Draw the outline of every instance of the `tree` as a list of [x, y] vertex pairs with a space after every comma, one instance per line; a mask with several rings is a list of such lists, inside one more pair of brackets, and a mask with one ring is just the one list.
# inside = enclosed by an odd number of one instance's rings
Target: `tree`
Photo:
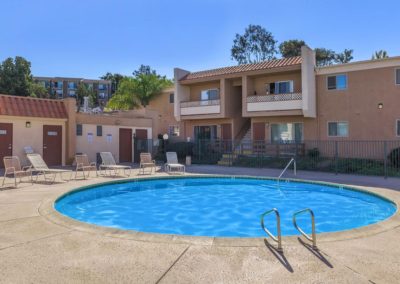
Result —
[[353, 58], [353, 50], [351, 49], [346, 49], [341, 53], [337, 53], [335, 57], [335, 62], [338, 63], [346, 63], [350, 62]]
[[373, 54], [371, 59], [374, 60], [388, 58], [389, 56], [387, 52], [388, 51], [382, 50], [378, 50], [380, 51], [375, 51], [375, 53]]
[[295, 40], [289, 40], [282, 42], [279, 46], [279, 50], [283, 58], [287, 58], [301, 55], [301, 47], [307, 44], [302, 40], [293, 39]]
[[10, 57], [3, 61], [0, 65], [0, 93], [19, 96], [29, 96], [31, 93], [32, 76], [30, 68], [32, 64], [24, 58], [17, 55], [14, 59]]
[[120, 83], [125, 76], [118, 73], [114, 73], [108, 72], [106, 74], [100, 77], [100, 79], [107, 80], [111, 81], [111, 86], [112, 94], [114, 94], [117, 90], [119, 86]]
[[41, 84], [36, 82], [32, 82], [30, 85], [30, 95], [31, 97], [42, 98], [50, 98], [49, 91]]
[[332, 65], [335, 61], [336, 57], [336, 53], [332, 50], [324, 48], [315, 48], [316, 58], [316, 65], [319, 66], [325, 66]]
[[139, 106], [146, 107], [154, 97], [161, 93], [162, 89], [172, 85], [172, 81], [163, 76], [159, 75], [147, 65], [141, 65], [138, 70], [133, 72], [133, 77], [125, 77], [120, 81], [118, 89], [109, 101], [107, 107], [113, 109], [131, 109], [141, 107]]
[[249, 25], [245, 30], [244, 35], [236, 34], [231, 51], [231, 57], [239, 63], [237, 64], [244, 64], [260, 62], [266, 60], [270, 60], [276, 58], [273, 56], [277, 53], [276, 48], [276, 42], [272, 34], [262, 27], [258, 25]]

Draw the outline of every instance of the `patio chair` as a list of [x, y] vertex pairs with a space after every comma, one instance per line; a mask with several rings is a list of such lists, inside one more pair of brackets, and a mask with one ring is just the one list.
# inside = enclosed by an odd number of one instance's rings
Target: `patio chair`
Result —
[[[105, 175], [107, 175], [107, 170], [109, 170], [111, 176], [111, 172], [114, 172], [114, 176], [119, 174], [119, 170], [123, 170], [123, 171], [126, 176], [130, 176], [131, 172], [131, 167], [129, 166], [121, 165], [117, 165], [111, 152], [100, 152], [101, 160], [102, 158], [102, 163], [99, 167], [100, 171], [103, 169], [105, 171]], [[128, 175], [127, 173], [128, 170]]]
[[145, 175], [145, 170], [146, 168], [150, 168], [150, 174], [152, 174], [154, 168], [154, 174], [156, 169], [156, 163], [154, 159], [153, 161], [150, 153], [140, 153], [140, 157], [139, 174], [141, 170], [143, 175], [144, 173]]
[[181, 164], [178, 162], [177, 153], [175, 152], [167, 152], [166, 154], [167, 162], [165, 165], [165, 170], [168, 174], [169, 173], [175, 169], [177, 172], [181, 172], [183, 175], [185, 172], [185, 165]]
[[[30, 179], [31, 183], [33, 183], [32, 175], [31, 166], [27, 166], [21, 167], [20, 161], [18, 157], [16, 156], [7, 156], [3, 158], [3, 160], [5, 169], [3, 183], [2, 181], [2, 186], [4, 186], [7, 177], [12, 176], [14, 179], [15, 188], [16, 186], [17, 188], [17, 184], [21, 182], [22, 182], [22, 178], [27, 177], [31, 178]], [[19, 182], [18, 181], [19, 178]]]
[[[76, 168], [75, 171], [75, 180], [77, 177], [77, 175], [80, 170], [83, 174], [83, 178], [85, 179], [89, 177], [90, 175], [90, 171], [95, 171], [96, 175], [96, 178], [98, 175], [97, 170], [97, 166], [95, 162], [90, 162], [88, 156], [85, 154], [79, 154], [75, 155]], [[87, 171], [87, 177], [85, 173], [85, 172]]]
[[[62, 176], [63, 173], [70, 173], [70, 177], [69, 180], [71, 179], [72, 175], [72, 171], [68, 170], [58, 169], [49, 169], [47, 165], [43, 159], [40, 154], [27, 154], [27, 157], [31, 164], [31, 170], [37, 173], [38, 174], [43, 174], [45, 181], [49, 181], [54, 184], [57, 174], [59, 174], [61, 180], [65, 181]], [[47, 177], [48, 174], [53, 175], [53, 177], [49, 179]]]

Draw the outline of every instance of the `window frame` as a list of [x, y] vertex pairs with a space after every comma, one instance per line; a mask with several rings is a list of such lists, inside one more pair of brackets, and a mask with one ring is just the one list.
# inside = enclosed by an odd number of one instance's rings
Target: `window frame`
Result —
[[[293, 94], [294, 92], [294, 80], [281, 80], [279, 81], [265, 83], [265, 91], [266, 95], [274, 95], [289, 94]], [[275, 91], [279, 90], [279, 89], [278, 85], [281, 83], [287, 83], [285, 82], [289, 82], [289, 92], [285, 93], [275, 93]], [[274, 92], [271, 92], [271, 84], [274, 84]]]
[[400, 139], [400, 118], [398, 119], [396, 119], [395, 126], [395, 131], [396, 137], [399, 137]]
[[[174, 97], [174, 93], [170, 93], [169, 96], [169, 102], [170, 104], [174, 104], [174, 100], [175, 102]], [[172, 101], [171, 99], [172, 97]]]
[[[348, 77], [347, 73], [338, 73], [340, 74], [327, 75], [326, 78], [326, 90], [329, 91], [344, 91], [348, 89]], [[338, 89], [337, 86], [337, 78], [336, 80], [336, 84], [335, 89], [329, 89], [328, 80], [329, 77], [337, 77], [339, 76], [345, 76], [346, 78], [346, 84], [345, 88], [341, 89]]]
[[[83, 124], [76, 124], [76, 136], [83, 136]], [[78, 126], [80, 126], [80, 133], [78, 133]]]
[[[180, 126], [178, 125], [168, 125], [168, 135], [171, 137], [179, 137], [180, 135]], [[173, 135], [175, 134], [174, 130], [175, 130], [176, 127], [178, 130], [178, 135]], [[171, 129], [173, 130], [171, 133]]]
[[[216, 100], [220, 99], [220, 89], [218, 88], [210, 88], [208, 89], [204, 89], [200, 91], [200, 101], [205, 101]], [[213, 90], [217, 91], [218, 95], [218, 98], [214, 99], [210, 99], [209, 96], [207, 100], [203, 100], [202, 97], [202, 93], [208, 91], [206, 92], [211, 91]]]
[[395, 68], [395, 73], [394, 71], [395, 75], [395, 84], [396, 86], [400, 86], [400, 80], [398, 83], [397, 80], [397, 72], [399, 72], [399, 79], [400, 77], [400, 66], [399, 68]]
[[[350, 130], [349, 123], [348, 121], [327, 121], [327, 137], [330, 138], [344, 138], [349, 137]], [[347, 135], [345, 136], [333, 135], [329, 135], [329, 124], [331, 123], [336, 123], [338, 127], [339, 122], [340, 123], [346, 123], [347, 125]], [[338, 128], [336, 127], [337, 128], [336, 131], [338, 134]]]
[[[300, 121], [296, 121], [294, 122], [274, 122], [270, 124], [269, 128], [270, 128], [269, 132], [270, 136], [270, 140], [269, 138], [271, 144], [274, 144], [272, 130], [272, 125], [287, 124], [293, 124], [293, 128], [294, 132], [295, 132], [295, 124], [301, 124], [302, 132], [302, 136], [300, 140], [299, 139], [299, 143], [303, 143], [304, 141], [304, 122]], [[287, 140], [292, 142], [291, 143], [295, 142], [295, 144], [297, 144], [296, 139], [292, 140]], [[294, 134], [295, 137], [295, 133]], [[280, 144], [282, 144], [281, 142]]]

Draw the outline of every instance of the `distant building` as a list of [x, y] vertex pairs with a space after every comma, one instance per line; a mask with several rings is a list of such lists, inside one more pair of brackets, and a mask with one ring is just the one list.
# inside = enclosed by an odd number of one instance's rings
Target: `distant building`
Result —
[[49, 92], [52, 95], [57, 99], [62, 99], [70, 97], [76, 98], [76, 92], [79, 84], [82, 83], [86, 84], [88, 88], [92, 89], [96, 92], [99, 106], [105, 105], [110, 98], [112, 94], [112, 86], [111, 81], [107, 80], [99, 80], [79, 78], [57, 77], [34, 77], [33, 79], [44, 86]]

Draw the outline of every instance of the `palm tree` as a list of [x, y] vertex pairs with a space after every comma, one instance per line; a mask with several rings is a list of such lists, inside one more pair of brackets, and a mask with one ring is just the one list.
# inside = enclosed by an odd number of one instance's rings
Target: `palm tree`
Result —
[[374, 60], [387, 58], [389, 57], [387, 51], [383, 50], [378, 50], [380, 51], [375, 51], [375, 53], [373, 54], [371, 59]]

